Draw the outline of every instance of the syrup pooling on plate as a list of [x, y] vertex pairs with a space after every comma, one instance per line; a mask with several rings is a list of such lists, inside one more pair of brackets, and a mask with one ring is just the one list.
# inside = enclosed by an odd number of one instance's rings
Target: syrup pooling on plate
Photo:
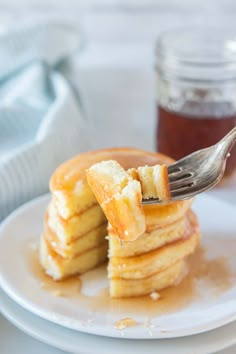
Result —
[[[87, 275], [79, 277], [77, 276], [61, 281], [56, 282], [46, 275], [39, 263], [38, 250], [30, 247], [28, 242], [25, 248], [27, 250], [25, 259], [29, 270], [37, 280], [39, 288], [58, 298], [66, 298], [70, 299], [80, 306], [86, 306], [89, 312], [102, 312], [120, 314], [120, 319], [130, 317], [135, 321], [138, 316], [145, 318], [153, 318], [159, 315], [176, 312], [194, 303], [199, 302], [207, 293], [213, 300], [231, 288], [235, 277], [230, 270], [226, 257], [217, 257], [213, 259], [207, 259], [206, 250], [200, 246], [193, 256], [188, 257], [186, 264], [188, 273], [177, 285], [158, 292], [158, 299], [154, 300], [150, 295], [132, 298], [122, 299], [112, 299], [109, 295], [109, 288], [102, 289], [96, 294], [89, 296], [84, 294], [83, 290], [86, 280]], [[90, 279], [97, 281], [106, 277], [106, 264], [96, 269], [88, 272]], [[203, 282], [204, 286], [200, 287]]]

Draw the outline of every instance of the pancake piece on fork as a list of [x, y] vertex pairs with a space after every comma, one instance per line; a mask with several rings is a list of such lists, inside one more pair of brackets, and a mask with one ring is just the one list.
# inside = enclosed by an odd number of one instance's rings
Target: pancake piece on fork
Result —
[[170, 192], [169, 181], [168, 176], [168, 172], [166, 164], [161, 165], [149, 166], [141, 166], [136, 169], [132, 168], [127, 171], [134, 179], [140, 181], [143, 199], [157, 198], [161, 201], [169, 201], [171, 197]]
[[116, 233], [119, 238], [126, 241], [131, 241], [136, 239], [144, 232], [146, 228], [144, 211], [142, 205], [142, 195], [140, 181], [134, 180], [115, 160], [109, 160], [107, 161], [103, 161], [92, 166], [88, 169], [86, 171], [87, 180], [89, 185], [93, 191], [97, 200]]

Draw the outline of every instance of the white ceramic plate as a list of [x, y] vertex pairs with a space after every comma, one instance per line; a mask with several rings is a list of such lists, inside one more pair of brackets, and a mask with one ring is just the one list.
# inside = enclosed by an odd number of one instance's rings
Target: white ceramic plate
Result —
[[137, 354], [142, 354], [146, 353], [153, 354], [159, 353], [172, 354], [183, 354], [196, 353], [200, 354], [213, 353], [220, 351], [233, 345], [236, 343], [236, 322], [224, 326], [218, 329], [210, 331], [206, 333], [183, 338], [151, 340], [131, 340], [124, 338], [120, 339], [101, 336], [95, 336], [68, 329], [52, 323], [32, 314], [18, 305], [0, 290], [0, 310], [2, 307], [2, 314], [11, 322], [16, 326], [31, 336], [41, 341], [70, 353], [97, 354], [118, 354], [122, 353]]
[[[212, 289], [209, 289], [203, 279], [197, 284], [200, 289], [200, 296], [181, 309], [152, 318], [150, 327], [144, 326], [145, 320], [145, 315], [132, 316], [140, 325], [125, 330], [124, 333], [114, 328], [115, 321], [125, 317], [130, 317], [130, 314], [117, 311], [110, 311], [110, 308], [94, 311], [82, 304], [75, 298], [58, 297], [42, 288], [38, 279], [34, 276], [26, 259], [26, 248], [32, 240], [37, 241], [42, 228], [43, 213], [50, 197], [45, 196], [25, 205], [12, 214], [2, 225], [0, 231], [0, 284], [6, 293], [19, 304], [33, 313], [51, 321], [66, 327], [93, 334], [115, 337], [119, 337], [124, 334], [128, 338], [168, 338], [196, 334], [210, 330], [231, 322], [236, 318], [236, 259], [235, 255], [236, 245], [236, 208], [231, 205], [205, 195], [198, 198], [194, 207], [200, 220], [204, 246], [207, 250], [207, 258], [216, 260], [222, 256], [226, 257], [227, 265], [232, 275], [229, 288], [216, 296], [211, 296], [217, 284], [217, 278], [212, 280]], [[102, 279], [101, 274], [94, 271], [83, 279], [83, 290], [88, 293], [95, 293], [105, 285], [106, 281], [105, 272]], [[216, 263], [219, 273], [225, 272], [220, 265]]]

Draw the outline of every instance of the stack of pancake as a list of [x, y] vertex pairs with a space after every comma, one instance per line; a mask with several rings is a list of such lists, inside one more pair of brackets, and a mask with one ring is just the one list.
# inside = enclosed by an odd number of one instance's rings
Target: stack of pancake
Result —
[[146, 221], [146, 231], [134, 241], [121, 243], [110, 224], [108, 227], [109, 241], [109, 254], [108, 275], [110, 279], [110, 293], [112, 297], [127, 297], [148, 294], [178, 283], [186, 272], [186, 265], [185, 261], [186, 257], [194, 252], [199, 242], [200, 236], [196, 217], [193, 212], [189, 210], [190, 202], [185, 201], [166, 205], [144, 206]]
[[[110, 296], [115, 297], [125, 297], [143, 295], [169, 286], [177, 282], [182, 275], [185, 268], [185, 258], [194, 251], [200, 239], [197, 220], [190, 210], [191, 201], [183, 201], [175, 202], [164, 205], [145, 205], [144, 210], [146, 229], [137, 239], [131, 242], [121, 242], [114, 228], [109, 224], [107, 232], [107, 221], [102, 210], [88, 184], [85, 173], [88, 168], [98, 162], [106, 160], [115, 160], [126, 170], [146, 165], [153, 165], [172, 162], [166, 156], [137, 149], [121, 148], [114, 148], [95, 151], [81, 154], [61, 165], [52, 176], [50, 183], [52, 198], [45, 215], [45, 225], [40, 247], [40, 261], [47, 274], [57, 280], [76, 274], [81, 274], [95, 267], [104, 262], [109, 254], [108, 269], [108, 275], [110, 283]], [[109, 247], [105, 236], [109, 234]]]
[[104, 262], [107, 258], [107, 251], [108, 245], [105, 237], [107, 234], [107, 221], [91, 190], [87, 184], [84, 173], [75, 176], [74, 183], [71, 169], [73, 165], [73, 161], [59, 168], [53, 175], [50, 183], [50, 187], [52, 194], [52, 198], [45, 214], [44, 227], [44, 231], [41, 237], [40, 250], [40, 260], [47, 274], [51, 276], [54, 280], [59, 280], [75, 274], [81, 274], [95, 267]]

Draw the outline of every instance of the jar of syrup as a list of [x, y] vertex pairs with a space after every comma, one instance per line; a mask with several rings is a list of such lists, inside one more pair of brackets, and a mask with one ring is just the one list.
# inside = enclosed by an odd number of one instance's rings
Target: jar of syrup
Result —
[[[158, 99], [157, 108], [157, 150], [172, 157], [177, 160], [197, 150], [207, 147], [216, 143], [236, 125], [236, 31], [228, 30], [221, 28], [183, 28], [163, 33], [158, 40], [156, 57]], [[236, 171], [236, 146], [228, 159], [225, 174], [229, 176]]]

